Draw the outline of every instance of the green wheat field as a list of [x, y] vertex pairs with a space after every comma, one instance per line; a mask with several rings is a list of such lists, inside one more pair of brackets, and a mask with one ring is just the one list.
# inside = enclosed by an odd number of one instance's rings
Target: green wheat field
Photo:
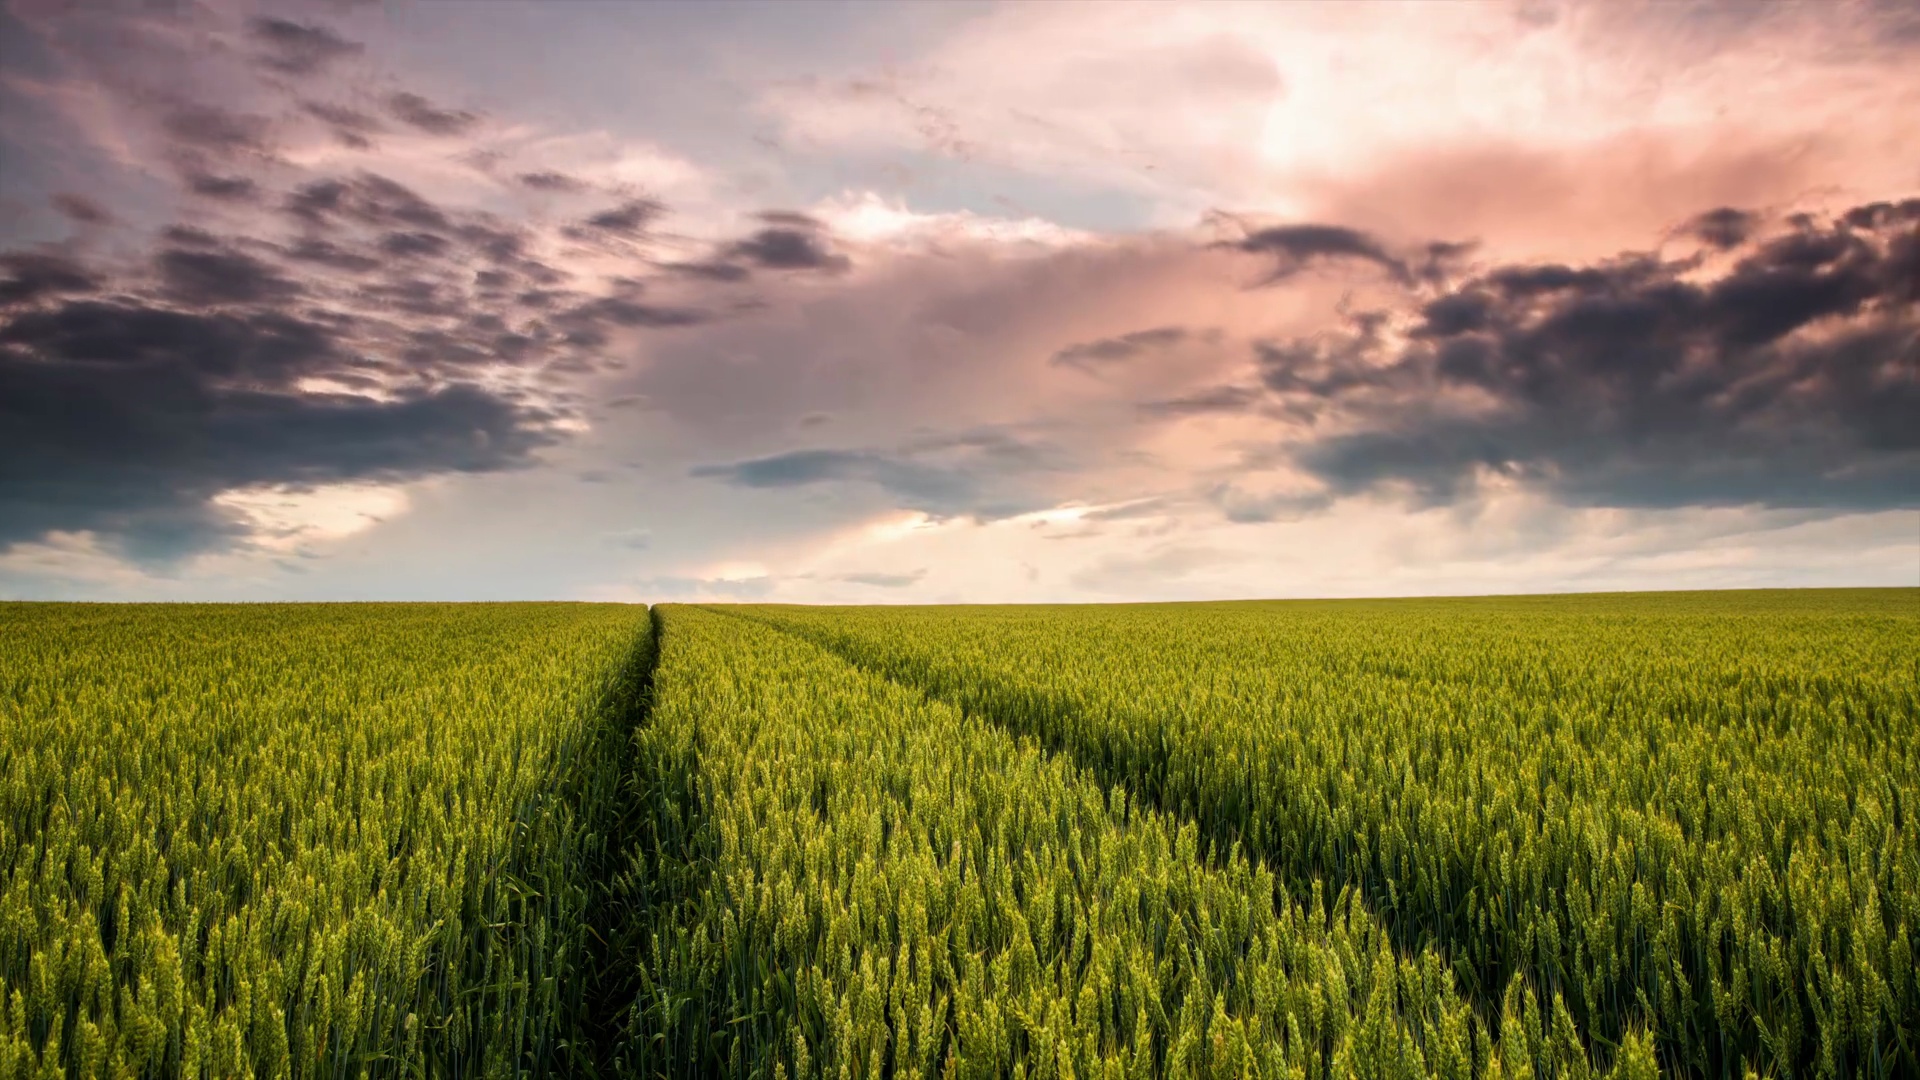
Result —
[[1572, 1078], [1920, 1077], [1920, 589], [1094, 606], [824, 607], [542, 604], [0, 605], [0, 1077], [1007, 1077]]

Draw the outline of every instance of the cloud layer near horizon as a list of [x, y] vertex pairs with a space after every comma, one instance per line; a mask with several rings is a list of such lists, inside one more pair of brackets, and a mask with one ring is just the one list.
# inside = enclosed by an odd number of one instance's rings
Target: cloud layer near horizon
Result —
[[[17, 3], [4, 18], [21, 36], [0, 72], [5, 157], [35, 163], [0, 189], [0, 587], [12, 596], [516, 596], [833, 600], [1098, 599], [1920, 581], [1920, 169], [1906, 149], [1920, 102], [1920, 22], [1899, 5], [1769, 9], [1606, 5], [1275, 7], [1230, 20], [1210, 6], [987, 7], [934, 21], [911, 6], [887, 13], [917, 55], [870, 67], [839, 37], [796, 46], [736, 37], [688, 7], [613, 14], [580, 34], [643, 34], [664, 19], [695, 57], [725, 58], [706, 93], [733, 101], [734, 144], [665, 112], [632, 129], [603, 124], [579, 89], [486, 97], [514, 10], [504, 4], [451, 48], [430, 49], [432, 9], [69, 10]], [[623, 93], [685, 96], [692, 74], [668, 71]]]

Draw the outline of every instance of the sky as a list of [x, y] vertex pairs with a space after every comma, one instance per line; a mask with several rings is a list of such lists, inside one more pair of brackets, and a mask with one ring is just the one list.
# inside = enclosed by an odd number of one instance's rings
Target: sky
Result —
[[0, 2], [0, 598], [109, 600], [533, 599], [846, 603], [1059, 602], [1920, 584], [1920, 9], [1909, 3], [814, 3]]

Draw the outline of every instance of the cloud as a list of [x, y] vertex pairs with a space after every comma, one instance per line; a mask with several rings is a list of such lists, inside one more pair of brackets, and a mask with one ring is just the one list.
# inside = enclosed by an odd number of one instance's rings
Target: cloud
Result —
[[1738, 246], [1747, 240], [1759, 223], [1759, 216], [1751, 212], [1729, 207], [1723, 207], [1701, 214], [1689, 223], [1686, 231], [1718, 249], [1730, 249]]
[[292, 244], [286, 251], [286, 257], [297, 263], [309, 263], [358, 274], [376, 270], [383, 265], [382, 261], [371, 253], [354, 250], [327, 240], [315, 237], [304, 237]]
[[1092, 509], [1081, 513], [1079, 519], [1092, 522], [1121, 521], [1162, 516], [1176, 509], [1176, 501], [1163, 497], [1148, 497]]
[[[687, 469], [724, 490], [690, 498], [742, 506], [755, 496], [782, 508], [780, 525], [910, 508], [936, 516], [993, 520], [1071, 501], [1102, 505], [1185, 488], [1188, 470], [1217, 463], [1209, 432], [1192, 438], [1141, 422], [1136, 401], [1169, 399], [1228, 380], [1245, 349], [1224, 347], [1252, 328], [1315, 326], [1340, 290], [1302, 283], [1300, 295], [1277, 298], [1303, 311], [1273, 314], [1277, 294], [1244, 290], [1241, 260], [1189, 237], [1156, 237], [1049, 249], [1004, 259], [1004, 245], [991, 239], [954, 240], [941, 251], [873, 252], [863, 271], [822, 288], [769, 275], [753, 291], [766, 305], [688, 333], [647, 339], [647, 358], [618, 388], [646, 395], [650, 413], [677, 432], [671, 445], [648, 445], [648, 455], [681, 455]], [[1113, 363], [1101, 379], [1089, 379], [1048, 359], [1071, 344], [1117, 340], [1197, 315], [1205, 325], [1134, 339], [1141, 348], [1177, 349], [1179, 362]], [[825, 415], [832, 426], [809, 428], [807, 418]]]
[[188, 173], [184, 178], [187, 188], [192, 194], [214, 200], [239, 203], [252, 201], [259, 192], [259, 185], [253, 180], [244, 176], [220, 175], [195, 170]]
[[814, 215], [798, 211], [784, 210], [766, 210], [753, 215], [768, 226], [801, 230], [817, 230], [824, 227], [822, 220]]
[[575, 193], [586, 190], [587, 186], [584, 182], [572, 176], [552, 170], [542, 170], [519, 173], [516, 177], [518, 183], [532, 190], [546, 192]]
[[1074, 344], [1055, 352], [1049, 361], [1056, 365], [1077, 367], [1089, 370], [1101, 365], [1130, 360], [1144, 353], [1169, 347], [1188, 339], [1189, 333], [1185, 328], [1177, 326], [1166, 326], [1132, 332], [1116, 337]]
[[871, 572], [850, 573], [838, 576], [836, 580], [857, 584], [881, 588], [895, 589], [913, 586], [923, 579], [928, 572], [924, 567], [902, 574]]
[[693, 326], [708, 320], [709, 316], [697, 310], [644, 304], [625, 297], [603, 297], [586, 302], [555, 317], [554, 325], [564, 332], [567, 343], [596, 349], [610, 342], [609, 329], [669, 328]]
[[176, 301], [197, 307], [231, 303], [254, 304], [287, 300], [298, 294], [299, 287], [261, 261], [243, 253], [172, 248], [158, 253], [156, 264], [166, 293]]
[[1066, 228], [1050, 220], [1029, 215], [1013, 218], [983, 215], [967, 211], [915, 212], [902, 201], [885, 199], [873, 191], [847, 192], [816, 204], [814, 224], [805, 227], [828, 228], [836, 237], [862, 244], [883, 246], [894, 251], [914, 250], [941, 251], [953, 246], [992, 242], [1007, 256], [1025, 256], [1094, 241], [1095, 235]]
[[[631, 108], [601, 110], [590, 78], [553, 80], [484, 51], [515, 44], [502, 14], [476, 14], [417, 86], [404, 63], [427, 24], [315, 11], [274, 20], [223, 4], [118, 12], [33, 4], [15, 14], [37, 59], [4, 80], [7, 156], [36, 162], [8, 216], [23, 238], [0, 257], [0, 359], [12, 395], [88, 422], [6, 445], [8, 459], [60, 463], [41, 487], [11, 473], [5, 530], [16, 550], [199, 552], [194, 565], [233, 570], [267, 539], [252, 491], [305, 500], [342, 485], [392, 485], [410, 509], [310, 566], [355, 590], [631, 584], [633, 507], [676, 508], [645, 561], [686, 574], [686, 586], [861, 600], [960, 598], [985, 581], [1002, 597], [1074, 598], [1074, 575], [1115, 557], [1109, 595], [1227, 595], [1254, 589], [1417, 588], [1443, 578], [1381, 574], [1455, 560], [1498, 584], [1508, 559], [1558, 543], [1551, 531], [1483, 508], [1530, 499], [1545, 519], [1656, 522], [1743, 500], [1812, 510], [1730, 509], [1756, 519], [1912, 505], [1894, 481], [1915, 463], [1904, 437], [1916, 254], [1902, 202], [1915, 176], [1899, 123], [1918, 99], [1912, 39], [1861, 34], [1864, 7], [1718, 15], [1577, 5], [1525, 24], [1503, 6], [1195, 8], [1004, 6], [958, 22], [906, 10], [892, 70], [833, 72], [831, 55], [805, 59], [821, 79], [757, 84], [650, 64], [631, 72]], [[907, 507], [931, 524], [902, 539], [847, 541]], [[609, 42], [653, 17], [639, 7], [591, 31]], [[854, 580], [925, 565], [942, 571], [896, 587]], [[776, 569], [729, 577], [701, 561], [723, 556]], [[1819, 199], [1851, 211], [1801, 223], [1784, 216]], [[1478, 532], [1481, 538], [1443, 559], [1421, 547]], [[1375, 559], [1368, 539], [1391, 533], [1400, 547]], [[586, 118], [593, 130], [554, 130], [552, 116]]]
[[884, 495], [891, 506], [942, 517], [964, 516], [979, 520], [996, 520], [1040, 509], [1049, 503], [1029, 486], [1034, 477], [1067, 473], [1071, 464], [1057, 447], [1018, 438], [1003, 431], [977, 429], [948, 434], [923, 434], [892, 449], [802, 449], [726, 464], [697, 465], [688, 472], [694, 478], [720, 480], [737, 487], [753, 489], [784, 489], [829, 484], [870, 485]]
[[267, 151], [271, 121], [265, 116], [234, 111], [201, 103], [185, 103], [170, 109], [162, 119], [162, 130], [178, 143], [194, 149], [228, 156], [244, 153], [262, 154]]
[[717, 260], [695, 262], [669, 262], [661, 264], [661, 269], [679, 276], [725, 283], [741, 282], [749, 278], [752, 273], [745, 267]]
[[717, 246], [708, 257], [694, 260], [666, 260], [658, 264], [661, 269], [682, 279], [734, 284], [751, 278], [754, 270], [811, 271], [830, 275], [843, 273], [851, 268], [853, 260], [830, 247], [827, 227], [815, 217], [792, 211], [765, 211], [755, 215], [764, 226], [741, 239]]
[[1213, 207], [1245, 207], [1395, 236], [1456, 234], [1482, 237], [1510, 254], [1553, 245], [1576, 258], [1718, 205], [1761, 205], [1819, 190], [1872, 193], [1912, 182], [1912, 158], [1899, 136], [1920, 98], [1910, 17], [1888, 3], [1744, 6], [1563, 3], [1550, 20], [1521, 18], [1516, 4], [1199, 6], [1165, 14], [1127, 3], [999, 6], [879, 65], [776, 84], [762, 103], [789, 142], [856, 155], [957, 149], [985, 167], [1068, 189], [1136, 199], [1152, 224], [1182, 223]]
[[746, 487], [788, 487], [844, 478], [869, 473], [884, 462], [883, 458], [870, 453], [839, 450], [801, 450], [725, 465], [700, 466], [692, 470], [692, 476], [718, 478]]
[[31, 302], [44, 297], [91, 293], [102, 288], [102, 279], [74, 260], [56, 253], [15, 252], [0, 254], [0, 267], [7, 275], [0, 279], [0, 306]]
[[62, 214], [74, 222], [84, 225], [97, 225], [109, 223], [114, 220], [114, 215], [98, 202], [76, 193], [64, 192], [52, 196], [51, 204]]
[[1274, 492], [1260, 492], [1248, 491], [1233, 483], [1222, 483], [1207, 491], [1207, 501], [1217, 508], [1228, 523], [1245, 524], [1298, 521], [1328, 509], [1333, 505], [1333, 498], [1324, 493]]
[[132, 558], [161, 561], [237, 540], [241, 527], [212, 500], [225, 491], [264, 484], [317, 484], [356, 480], [399, 481], [444, 471], [486, 471], [525, 465], [533, 450], [552, 441], [541, 413], [467, 384], [378, 397], [301, 390], [301, 379], [352, 364], [341, 343], [325, 328], [282, 313], [198, 314], [88, 300], [21, 315], [0, 327], [0, 523], [0, 546], [34, 540], [54, 532], [88, 531], [107, 536]]
[[386, 130], [377, 118], [359, 110], [331, 103], [308, 101], [301, 103], [301, 111], [327, 125], [339, 143], [347, 147], [364, 150], [372, 147], [372, 137]]
[[1410, 282], [1411, 274], [1405, 263], [1388, 253], [1380, 241], [1358, 230], [1341, 226], [1318, 224], [1296, 224], [1259, 229], [1228, 245], [1240, 251], [1274, 255], [1278, 263], [1265, 283], [1271, 285], [1290, 277], [1315, 260], [1335, 258], [1354, 259], [1374, 263], [1402, 282]]
[[[437, 475], [521, 470], [577, 429], [584, 399], [571, 387], [618, 331], [693, 325], [709, 316], [687, 305], [641, 302], [637, 283], [557, 270], [532, 256], [553, 249], [558, 231], [444, 203], [378, 172], [295, 175], [271, 204], [255, 197], [270, 189], [252, 177], [187, 170], [189, 190], [231, 204], [219, 217], [177, 222], [87, 260], [56, 248], [0, 253], [0, 513], [0, 550], [59, 534], [87, 534], [95, 546], [151, 565], [172, 564], [190, 555], [271, 541], [233, 492], [351, 484], [401, 484]], [[205, 158], [266, 151], [268, 129], [247, 111], [169, 106], [169, 135]], [[658, 204], [629, 202], [601, 225], [624, 229], [618, 214], [659, 213]], [[72, 203], [68, 216], [95, 217], [93, 204]]]
[[646, 226], [658, 219], [664, 209], [657, 201], [646, 199], [634, 199], [587, 217], [575, 231], [575, 235], [583, 235], [588, 231], [620, 237], [633, 237], [639, 235]]
[[434, 233], [418, 231], [396, 231], [385, 234], [380, 240], [380, 250], [386, 254], [400, 258], [430, 258], [442, 256], [450, 249], [450, 243], [446, 238]]
[[389, 114], [398, 120], [428, 134], [439, 136], [453, 136], [465, 133], [480, 122], [479, 115], [469, 111], [441, 108], [417, 93], [402, 91], [391, 94], [385, 101]]
[[912, 508], [948, 513], [965, 510], [975, 494], [975, 485], [964, 474], [877, 452], [822, 449], [794, 451], [732, 464], [697, 466], [689, 472], [693, 477], [720, 479], [738, 486], [753, 488], [787, 488], [833, 481], [856, 481], [872, 483]]
[[345, 39], [326, 27], [273, 17], [257, 17], [248, 25], [251, 36], [262, 49], [261, 62], [274, 71], [289, 75], [302, 76], [315, 74], [341, 58], [362, 53], [364, 46]]
[[311, 181], [296, 188], [282, 206], [285, 213], [314, 225], [334, 224], [345, 221], [385, 228], [451, 229], [452, 223], [447, 212], [404, 185], [378, 174], [364, 172], [350, 177], [328, 177]]
[[773, 227], [757, 231], [743, 240], [736, 240], [726, 248], [724, 259], [744, 259], [763, 269], [784, 269], [788, 271], [824, 271], [837, 274], [853, 264], [850, 258], [831, 252], [820, 234], [805, 227]]
[[1143, 403], [1140, 408], [1143, 413], [1160, 417], [1172, 417], [1241, 412], [1258, 402], [1262, 396], [1255, 388], [1227, 385], [1210, 388], [1173, 398]]
[[1726, 228], [1705, 239], [1722, 261], [1628, 253], [1593, 265], [1524, 264], [1492, 267], [1433, 298], [1397, 331], [1379, 313], [1356, 318], [1348, 335], [1261, 344], [1257, 364], [1275, 405], [1316, 429], [1285, 443], [1286, 458], [1340, 496], [1398, 485], [1426, 503], [1452, 502], [1495, 480], [1536, 485], [1571, 504], [1602, 506], [1736, 505], [1878, 509], [1920, 505], [1920, 435], [1910, 419], [1920, 411], [1914, 367], [1920, 355], [1920, 199], [1823, 221], [1797, 214], [1774, 231], [1736, 242]]

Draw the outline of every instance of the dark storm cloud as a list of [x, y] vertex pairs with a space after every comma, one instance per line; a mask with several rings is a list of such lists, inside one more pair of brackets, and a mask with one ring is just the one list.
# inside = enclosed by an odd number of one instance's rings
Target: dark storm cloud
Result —
[[678, 276], [720, 282], [739, 282], [751, 277], [753, 269], [781, 271], [812, 271], [830, 274], [843, 273], [852, 267], [850, 258], [831, 249], [828, 233], [822, 222], [801, 212], [763, 211], [753, 216], [763, 225], [744, 238], [719, 246], [710, 257], [696, 261], [664, 263], [661, 268]]
[[551, 171], [522, 172], [516, 178], [521, 185], [533, 190], [547, 192], [573, 193], [586, 190], [587, 185], [578, 179], [562, 173]]
[[1898, 203], [1888, 202], [1877, 202], [1863, 205], [1849, 210], [1843, 217], [1844, 224], [1857, 229], [1877, 229], [1893, 227], [1903, 223], [1920, 223], [1920, 199], [1910, 199]]
[[1337, 338], [1282, 342], [1261, 341], [1254, 344], [1257, 371], [1264, 386], [1280, 394], [1307, 395], [1316, 399], [1329, 399], [1370, 385], [1376, 377], [1369, 360], [1380, 349], [1380, 335], [1387, 318], [1382, 312], [1366, 312], [1351, 317], [1352, 334]]
[[819, 219], [801, 212], [782, 210], [759, 211], [754, 216], [766, 225], [781, 228], [815, 231], [823, 229], [825, 224]]
[[51, 296], [90, 293], [101, 288], [101, 279], [86, 268], [68, 257], [50, 253], [23, 253], [0, 254], [0, 270], [6, 275], [0, 278], [0, 306], [24, 303]]
[[371, 136], [382, 132], [386, 129], [376, 118], [363, 112], [347, 107], [322, 102], [304, 102], [301, 107], [304, 112], [328, 125], [342, 144], [359, 149], [366, 149], [372, 146]]
[[703, 320], [702, 314], [689, 310], [645, 305], [624, 298], [608, 297], [594, 300], [575, 310], [574, 314], [583, 318], [623, 327], [667, 327], [691, 325]]
[[235, 202], [251, 201], [260, 192], [256, 182], [244, 176], [224, 176], [198, 171], [191, 171], [184, 177], [188, 191], [195, 195], [220, 201]]
[[168, 249], [156, 256], [156, 266], [165, 290], [172, 300], [196, 306], [227, 304], [254, 304], [284, 300], [298, 293], [298, 287], [264, 262], [242, 253], [219, 251]]
[[468, 309], [467, 296], [445, 283], [424, 278], [391, 276], [382, 281], [362, 283], [357, 290], [357, 297], [363, 307], [387, 317], [410, 316], [437, 319], [457, 317]]
[[743, 281], [752, 275], [747, 268], [731, 263], [716, 260], [690, 263], [679, 262], [662, 264], [661, 269], [680, 276], [718, 282], [729, 283]]
[[451, 136], [461, 134], [476, 125], [481, 120], [477, 114], [462, 110], [440, 108], [420, 95], [410, 92], [397, 92], [388, 97], [386, 104], [391, 115], [402, 122], [427, 133], [440, 136]]
[[1432, 241], [1427, 244], [1414, 269], [1415, 276], [1421, 281], [1436, 287], [1444, 287], [1466, 268], [1468, 261], [1479, 245], [1475, 242]]
[[320, 265], [353, 273], [364, 273], [377, 269], [383, 265], [380, 259], [370, 254], [348, 248], [323, 239], [309, 237], [302, 239], [287, 249], [286, 257], [296, 262]]
[[271, 17], [258, 17], [249, 24], [250, 35], [262, 49], [260, 60], [265, 66], [284, 74], [304, 76], [318, 72], [339, 59], [363, 52], [363, 45], [344, 39], [326, 27]]
[[723, 258], [743, 260], [763, 269], [780, 270], [814, 270], [832, 273], [844, 271], [852, 265], [849, 259], [830, 250], [821, 236], [812, 230], [786, 227], [769, 227], [757, 231], [745, 239], [733, 243], [725, 249]]
[[663, 207], [653, 200], [636, 199], [589, 216], [582, 224], [583, 228], [600, 232], [629, 237], [638, 234], [662, 213]]
[[399, 183], [373, 173], [363, 173], [352, 177], [319, 179], [296, 188], [282, 207], [286, 213], [313, 225], [349, 222], [389, 229], [449, 230], [453, 225], [448, 213]]
[[[248, 529], [214, 499], [222, 492], [250, 485], [309, 485], [351, 480], [399, 481], [438, 473], [516, 468], [558, 437], [556, 422], [579, 407], [556, 380], [591, 367], [613, 332], [684, 326], [707, 319], [701, 311], [640, 301], [638, 282], [616, 282], [612, 295], [541, 288], [567, 276], [526, 257], [531, 231], [478, 213], [441, 207], [383, 176], [362, 174], [318, 179], [296, 187], [283, 204], [283, 236], [267, 241], [180, 224], [165, 228], [148, 258], [103, 269], [55, 252], [13, 252], [0, 256], [0, 548], [60, 531], [92, 530], [109, 547], [141, 560], [162, 560], [243, 541]], [[495, 391], [473, 384], [480, 370], [503, 365], [518, 367], [539, 390]]]
[[1737, 247], [1749, 238], [1759, 223], [1758, 215], [1734, 208], [1720, 208], [1701, 215], [1689, 223], [1688, 232], [1716, 248], [1729, 249]]
[[1920, 292], [1920, 217], [1892, 210], [1854, 211], [1829, 224], [1794, 217], [1783, 231], [1760, 236], [1758, 219], [1710, 214], [1735, 261], [1717, 274], [1701, 275], [1699, 262], [1631, 255], [1591, 266], [1525, 265], [1493, 268], [1428, 301], [1403, 338], [1388, 340], [1378, 313], [1356, 318], [1354, 331], [1339, 338], [1261, 343], [1256, 360], [1272, 406], [1303, 420], [1336, 417], [1345, 433], [1291, 445], [1292, 460], [1340, 495], [1399, 484], [1430, 503], [1461, 498], [1483, 474], [1505, 475], [1539, 485], [1576, 504], [1629, 506], [1757, 503], [1771, 506], [1880, 508], [1920, 504]]
[[1183, 327], [1167, 326], [1136, 331], [1116, 337], [1071, 345], [1056, 352], [1050, 359], [1053, 364], [1091, 369], [1096, 366], [1130, 360], [1146, 352], [1169, 347], [1187, 339], [1188, 333]]
[[380, 249], [388, 255], [405, 258], [433, 258], [445, 254], [451, 245], [445, 237], [432, 233], [413, 231], [390, 232], [381, 239]]
[[178, 143], [198, 150], [222, 154], [266, 151], [270, 123], [266, 117], [196, 103], [177, 106], [166, 113], [162, 120], [162, 129]]
[[[241, 486], [406, 480], [440, 473], [521, 467], [590, 406], [576, 380], [606, 362], [598, 351], [617, 335], [693, 325], [711, 316], [692, 307], [643, 299], [636, 281], [598, 285], [599, 270], [536, 261], [560, 231], [540, 218], [518, 223], [458, 202], [441, 203], [375, 172], [317, 172], [285, 148], [332, 137], [358, 147], [399, 132], [470, 136], [484, 118], [387, 85], [363, 101], [342, 79], [362, 47], [303, 17], [244, 21], [237, 49], [223, 33], [177, 48], [138, 20], [114, 31], [127, 40], [99, 58], [106, 104], [144, 130], [127, 144], [193, 199], [182, 222], [154, 222], [152, 200], [106, 206], [93, 186], [51, 196], [51, 208], [79, 227], [67, 246], [0, 252], [0, 550], [56, 532], [91, 531], [109, 548], [154, 561], [246, 540], [250, 527], [216, 497]], [[587, 203], [586, 229], [613, 250], [650, 227], [664, 209], [648, 199]], [[563, 173], [498, 168], [528, 192], [585, 192], [592, 186]], [[105, 244], [97, 226], [116, 222], [125, 228]], [[200, 66], [191, 51], [224, 48]]]
[[1266, 282], [1270, 284], [1288, 278], [1316, 259], [1338, 258], [1355, 259], [1376, 264], [1402, 282], [1411, 281], [1412, 275], [1406, 264], [1389, 253], [1377, 239], [1355, 229], [1321, 224], [1299, 224], [1260, 229], [1226, 245], [1245, 252], [1275, 256], [1278, 264]]
[[91, 199], [75, 193], [60, 193], [53, 196], [50, 201], [54, 208], [64, 216], [77, 223], [89, 225], [107, 223], [114, 220], [114, 215], [103, 206]]
[[23, 313], [0, 328], [0, 344], [24, 351], [13, 358], [106, 373], [147, 365], [192, 371], [200, 378], [242, 380], [259, 385], [282, 387], [343, 357], [333, 336], [321, 327], [293, 317], [272, 312], [197, 314], [147, 306], [99, 301], [73, 301], [52, 310]]
[[192, 313], [137, 304], [80, 300], [17, 316], [0, 328], [0, 546], [39, 538], [52, 531], [92, 530], [136, 558], [164, 560], [225, 541], [234, 529], [209, 501], [223, 490], [255, 484], [311, 484], [350, 480], [400, 480], [437, 472], [493, 470], [525, 464], [531, 451], [549, 441], [539, 413], [466, 384], [409, 390], [380, 397], [302, 391], [297, 384], [308, 375], [351, 374], [350, 347], [322, 325], [280, 312]]
[[163, 241], [172, 246], [202, 249], [215, 249], [225, 246], [220, 238], [212, 233], [197, 227], [177, 224], [165, 227], [160, 234]]
[[705, 313], [685, 308], [656, 306], [642, 303], [627, 297], [614, 296], [593, 299], [561, 313], [553, 320], [569, 344], [591, 349], [605, 346], [610, 339], [609, 329], [669, 328], [690, 326], [709, 320]]
[[521, 273], [543, 284], [552, 284], [564, 279], [566, 275], [526, 258], [524, 254], [528, 239], [525, 232], [517, 228], [484, 221], [468, 221], [457, 228], [457, 234], [462, 241], [485, 258], [498, 265], [512, 265]]

